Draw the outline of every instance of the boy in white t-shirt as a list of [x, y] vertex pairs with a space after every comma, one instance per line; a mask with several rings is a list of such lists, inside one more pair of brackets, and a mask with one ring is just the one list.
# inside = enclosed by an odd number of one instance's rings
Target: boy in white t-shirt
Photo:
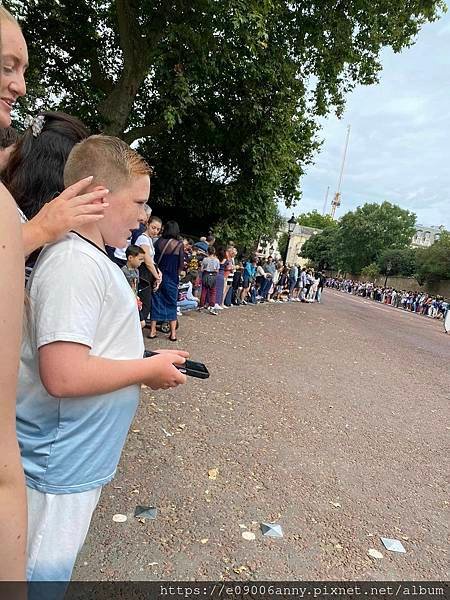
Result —
[[109, 207], [100, 221], [79, 228], [42, 251], [29, 281], [31, 311], [23, 346], [19, 378], [17, 408], [17, 428], [28, 492], [28, 563], [27, 578], [31, 581], [69, 581], [78, 552], [84, 542], [102, 487], [113, 478], [127, 434], [138, 404], [141, 382], [155, 389], [175, 387], [187, 380], [175, 366], [184, 363], [187, 353], [172, 351], [143, 359], [144, 348], [135, 297], [122, 272], [107, 256], [104, 246], [123, 247], [131, 229], [136, 228], [150, 191], [149, 167], [142, 158], [120, 139], [104, 136], [92, 136], [74, 147], [65, 167], [65, 184], [69, 185], [88, 175], [93, 175], [92, 191], [101, 186], [109, 189], [108, 197]]

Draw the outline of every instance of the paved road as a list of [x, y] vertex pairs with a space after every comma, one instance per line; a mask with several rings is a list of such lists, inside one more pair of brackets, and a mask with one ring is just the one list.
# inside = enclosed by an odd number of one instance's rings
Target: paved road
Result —
[[[269, 304], [229, 309], [217, 317], [201, 313], [182, 316], [179, 345], [209, 366], [212, 377], [207, 381], [192, 380], [181, 389], [160, 394], [146, 388], [115, 481], [105, 488], [75, 574], [75, 579], [136, 580], [236, 579], [276, 580], [321, 579], [447, 579], [446, 539], [448, 532], [448, 504], [444, 482], [449, 463], [445, 443], [449, 433], [448, 404], [450, 393], [450, 336], [443, 335], [441, 323], [326, 289], [323, 304]], [[158, 520], [141, 523], [131, 516], [137, 503], [158, 506]], [[259, 522], [275, 521], [283, 525], [284, 539], [271, 540], [260, 536]], [[408, 554], [391, 554], [383, 549], [378, 536], [401, 539]], [[367, 556], [369, 548], [380, 550], [385, 557], [378, 561]], [[256, 533], [256, 541], [242, 539], [243, 526]], [[129, 515], [126, 524], [111, 521], [115, 512]], [[164, 338], [152, 342], [152, 347], [168, 347]], [[208, 469], [219, 469], [216, 480], [208, 479]]]

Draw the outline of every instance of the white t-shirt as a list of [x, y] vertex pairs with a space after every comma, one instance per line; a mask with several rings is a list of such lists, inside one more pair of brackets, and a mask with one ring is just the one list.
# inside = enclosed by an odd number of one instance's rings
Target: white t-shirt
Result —
[[155, 251], [154, 246], [152, 241], [147, 234], [142, 234], [135, 240], [135, 245], [139, 247], [146, 246], [149, 248], [149, 252], [151, 257], [153, 258], [155, 254]]
[[28, 286], [31, 307], [28, 325], [22, 348], [17, 397], [17, 432], [28, 486], [43, 492], [61, 494], [87, 491], [110, 481], [114, 475], [129, 428], [139, 401], [139, 385], [133, 385], [113, 392], [79, 398], [56, 398], [48, 394], [39, 377], [38, 348], [56, 341], [76, 342], [89, 347], [91, 355], [118, 360], [143, 358], [144, 347], [135, 295], [119, 267], [101, 250], [72, 232], [61, 240], [44, 248], [34, 268]]

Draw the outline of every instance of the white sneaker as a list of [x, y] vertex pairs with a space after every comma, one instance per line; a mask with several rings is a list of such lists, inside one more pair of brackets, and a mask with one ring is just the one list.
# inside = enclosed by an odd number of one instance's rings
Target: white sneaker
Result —
[[214, 310], [223, 310], [223, 307], [218, 304], [215, 304], [214, 306]]
[[210, 314], [216, 316], [218, 315], [218, 311], [216, 310], [214, 309], [216, 308], [209, 307], [208, 310]]

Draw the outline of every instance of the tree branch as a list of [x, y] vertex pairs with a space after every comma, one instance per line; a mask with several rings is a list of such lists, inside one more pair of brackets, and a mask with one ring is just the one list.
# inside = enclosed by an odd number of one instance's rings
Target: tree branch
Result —
[[154, 136], [163, 131], [164, 127], [164, 123], [160, 123], [156, 124], [148, 125], [133, 128], [125, 132], [122, 137], [126, 143], [131, 144], [138, 139]]

